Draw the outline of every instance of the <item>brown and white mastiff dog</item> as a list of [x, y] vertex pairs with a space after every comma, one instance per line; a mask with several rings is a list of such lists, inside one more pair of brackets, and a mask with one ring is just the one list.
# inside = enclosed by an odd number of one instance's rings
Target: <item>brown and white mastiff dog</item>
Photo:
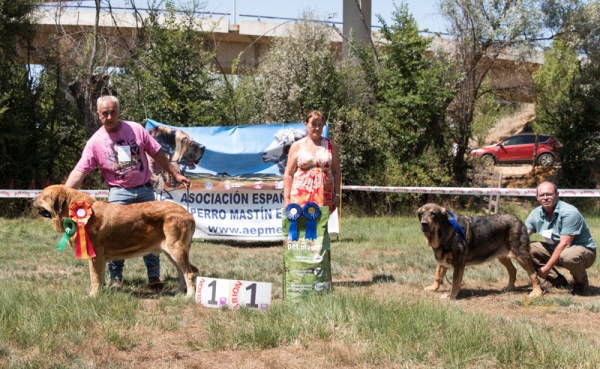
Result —
[[417, 214], [420, 221], [420, 227], [426, 239], [427, 245], [431, 247], [438, 265], [436, 271], [433, 285], [426, 287], [426, 291], [437, 291], [449, 267], [454, 269], [450, 295], [444, 294], [442, 298], [455, 298], [460, 291], [465, 267], [469, 265], [481, 264], [497, 258], [507, 270], [509, 277], [508, 285], [501, 291], [511, 291], [515, 289], [516, 270], [510, 259], [515, 259], [527, 273], [534, 288], [529, 297], [542, 296], [542, 291], [533, 266], [533, 262], [530, 252], [529, 238], [526, 227], [518, 217], [510, 214], [496, 214], [488, 216], [478, 216], [472, 217], [459, 215], [455, 216], [448, 210], [430, 202], [419, 209]]
[[[164, 201], [149, 202], [127, 205], [112, 204], [101, 201], [76, 190], [60, 185], [53, 185], [44, 189], [42, 193], [34, 199], [34, 205], [40, 215], [52, 219], [52, 226], [58, 233], [64, 233], [63, 220], [69, 216], [69, 207], [75, 202], [83, 200], [91, 205], [92, 213], [86, 227], [96, 255], [89, 260], [91, 287], [90, 295], [95, 295], [103, 284], [105, 263], [112, 260], [126, 259], [144, 256], [149, 253], [157, 254], [164, 252], [178, 270], [179, 283], [178, 292], [182, 293], [187, 290], [187, 297], [194, 297], [194, 275], [199, 270], [189, 262], [189, 252], [195, 228], [195, 222], [192, 215], [181, 206], [175, 203]], [[75, 249], [75, 234], [69, 239], [69, 245]]]

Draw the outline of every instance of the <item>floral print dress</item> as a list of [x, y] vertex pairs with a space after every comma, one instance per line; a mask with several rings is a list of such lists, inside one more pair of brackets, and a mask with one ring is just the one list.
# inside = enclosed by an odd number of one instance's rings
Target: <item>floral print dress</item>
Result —
[[314, 155], [309, 150], [308, 142], [309, 138], [305, 138], [300, 141], [297, 163], [297, 169], [293, 177], [290, 195], [292, 203], [296, 203], [302, 206], [308, 202], [314, 202], [321, 206], [328, 206], [331, 213], [334, 194], [334, 181], [332, 171], [332, 145], [330, 140], [326, 138], [321, 138], [321, 144]]

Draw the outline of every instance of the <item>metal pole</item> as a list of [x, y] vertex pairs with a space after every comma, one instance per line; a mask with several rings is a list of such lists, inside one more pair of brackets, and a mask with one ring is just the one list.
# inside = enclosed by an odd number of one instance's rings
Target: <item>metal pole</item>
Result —
[[233, 25], [237, 24], [236, 9], [236, 0], [233, 0], [233, 4], [232, 17], [232, 23]]

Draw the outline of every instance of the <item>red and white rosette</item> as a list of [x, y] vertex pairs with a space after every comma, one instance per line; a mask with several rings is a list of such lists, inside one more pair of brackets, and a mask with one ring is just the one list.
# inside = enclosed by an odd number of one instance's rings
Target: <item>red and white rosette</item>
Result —
[[69, 209], [69, 217], [77, 224], [76, 237], [76, 245], [75, 249], [77, 258], [84, 259], [93, 258], [96, 256], [88, 233], [86, 229], [86, 225], [93, 213], [91, 205], [85, 201], [82, 200], [72, 203]]

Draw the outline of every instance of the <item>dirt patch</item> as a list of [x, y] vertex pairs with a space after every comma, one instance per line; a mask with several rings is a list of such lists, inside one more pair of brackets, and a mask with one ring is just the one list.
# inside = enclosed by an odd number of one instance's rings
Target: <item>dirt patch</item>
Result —
[[485, 144], [490, 145], [494, 144], [510, 136], [510, 135], [522, 132], [525, 125], [535, 119], [535, 104], [524, 104], [523, 107], [510, 116], [500, 119], [488, 133], [485, 139]]
[[[367, 284], [365, 275], [361, 275], [361, 282], [354, 285], [369, 289], [367, 293], [381, 299], [393, 296], [409, 299], [424, 299], [445, 304], [453, 304], [470, 313], [478, 313], [490, 317], [501, 317], [509, 322], [522, 321], [541, 326], [547, 326], [557, 330], [571, 331], [590, 340], [596, 344], [600, 345], [600, 337], [597, 333], [600, 329], [600, 319], [596, 318], [597, 314], [589, 310], [590, 306], [595, 305], [600, 295], [600, 288], [593, 286], [589, 288], [587, 296], [572, 296], [567, 289], [552, 289], [546, 292], [542, 298], [541, 302], [534, 303], [528, 296], [531, 291], [531, 286], [527, 285], [526, 281], [517, 279], [516, 291], [508, 293], [501, 293], [504, 283], [486, 283], [475, 280], [465, 280], [457, 299], [450, 301], [440, 299], [441, 295], [450, 291], [449, 283], [444, 283], [437, 292], [424, 291], [424, 288], [409, 284], [401, 284], [396, 282]], [[336, 292], [343, 288], [358, 288], [346, 281]], [[560, 307], [555, 301], [573, 301], [567, 305], [561, 302]]]
[[538, 167], [532, 168], [532, 165], [524, 165], [502, 166], [497, 165], [492, 167], [487, 167], [485, 170], [502, 175], [502, 188], [536, 188], [541, 183], [545, 181], [551, 181], [555, 182], [558, 167]]

